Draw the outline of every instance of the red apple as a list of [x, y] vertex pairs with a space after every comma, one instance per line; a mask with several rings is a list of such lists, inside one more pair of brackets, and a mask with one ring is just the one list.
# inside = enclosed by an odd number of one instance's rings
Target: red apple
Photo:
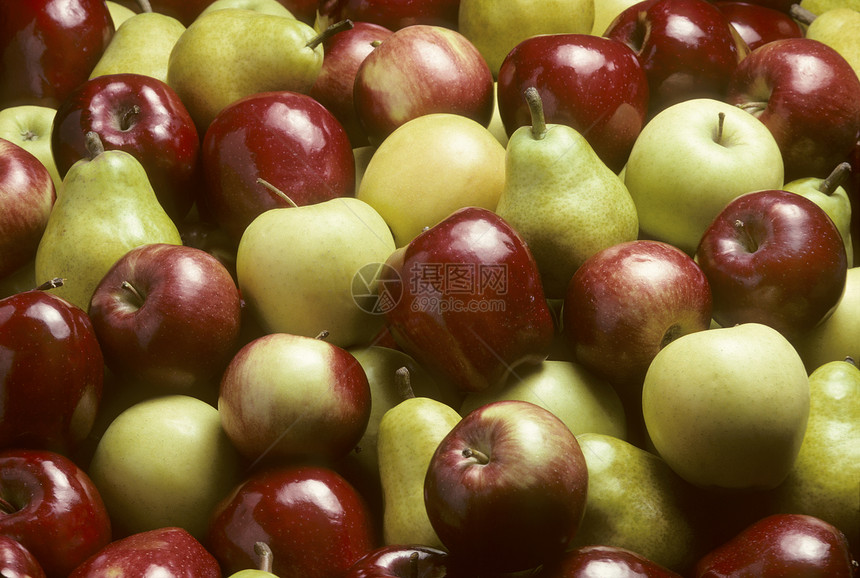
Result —
[[342, 124], [348, 135], [353, 148], [368, 145], [368, 140], [358, 120], [353, 98], [355, 78], [361, 64], [380, 42], [392, 34], [391, 30], [376, 24], [365, 22], [354, 22], [352, 28], [330, 36], [324, 42], [324, 58], [322, 68], [309, 95], [325, 106]]
[[0, 108], [28, 104], [33, 104], [56, 108], [69, 92], [88, 78], [114, 33], [114, 24], [104, 0], [16, 0], [0, 2]]
[[851, 578], [856, 575], [857, 564], [853, 561], [845, 535], [832, 525], [812, 516], [793, 514], [774, 514], [756, 521], [725, 543], [719, 546], [701, 558], [696, 565], [694, 578], [752, 577], [759, 578], [781, 578], [791, 576], [810, 578]]
[[178, 95], [167, 84], [150, 76], [135, 74], [113, 74], [97, 77], [78, 86], [62, 101], [57, 110], [51, 136], [51, 148], [60, 175], [64, 175], [75, 162], [88, 156], [85, 140], [86, 132], [93, 131], [98, 134], [106, 150], [123, 150], [133, 155], [143, 166], [161, 205], [172, 219], [178, 222], [187, 215], [197, 195], [197, 189], [202, 178], [199, 166], [200, 139], [193, 121]]
[[217, 560], [205, 549], [203, 545], [184, 529], [176, 527], [166, 527], [130, 535], [112, 542], [94, 554], [80, 565], [70, 574], [68, 578], [90, 578], [114, 576], [159, 576], [174, 578], [221, 578], [221, 572]]
[[395, 31], [366, 56], [356, 74], [354, 86], [354, 105], [359, 122], [371, 144], [377, 145], [402, 124], [419, 116], [434, 113], [448, 113], [461, 114], [485, 126], [489, 125], [494, 111], [494, 92], [492, 72], [478, 49], [463, 35], [446, 27], [427, 25], [413, 25]]
[[458, 563], [487, 572], [513, 572], [532, 569], [561, 556], [578, 529], [585, 507], [588, 482], [586, 463], [576, 438], [567, 425], [549, 411], [532, 403], [516, 400], [490, 402], [467, 414], [440, 442], [428, 466], [424, 488], [425, 505], [428, 517], [441, 542]]
[[424, 0], [417, 2], [413, 0], [320, 0], [318, 8], [318, 28], [323, 29], [333, 23], [346, 19], [369, 22], [394, 30], [417, 24], [433, 25], [456, 29], [458, 24], [459, 0]]
[[269, 545], [273, 554], [273, 573], [279, 576], [300, 576], [304, 578], [327, 578], [344, 575], [348, 568], [361, 557], [378, 547], [372, 517], [363, 498], [341, 475], [326, 467], [311, 465], [290, 465], [255, 472], [218, 505], [213, 514], [206, 545], [219, 562], [225, 574], [257, 567], [257, 557], [254, 552], [254, 543], [262, 541]]
[[241, 99], [221, 111], [208, 128], [203, 141], [202, 160], [206, 185], [199, 201], [200, 214], [220, 225], [237, 244], [248, 224], [263, 211], [273, 208], [290, 206], [288, 201], [257, 181], [262, 178], [282, 192], [298, 205], [308, 205], [339, 197], [355, 195], [355, 162], [350, 141], [342, 125], [323, 105], [307, 95], [285, 91], [260, 93]]
[[439, 223], [421, 233], [406, 246], [397, 250], [389, 257], [385, 271], [392, 275], [380, 282], [380, 290], [397, 300], [386, 313], [389, 329], [399, 347], [430, 371], [441, 376], [462, 391], [479, 391], [501, 382], [520, 364], [538, 362], [547, 357], [555, 331], [553, 318], [546, 300], [535, 261], [522, 237], [494, 212], [482, 208], [468, 207], [456, 211]]
[[639, 554], [623, 548], [613, 546], [589, 545], [570, 550], [556, 563], [542, 570], [538, 578], [617, 578], [681, 578], [680, 575], [658, 564]]
[[778, 143], [784, 160], [786, 182], [805, 177], [826, 177], [834, 167], [848, 158], [860, 132], [860, 80], [848, 62], [832, 48], [818, 41], [805, 38], [792, 38], [773, 41], [754, 50], [737, 68], [731, 79], [726, 100], [758, 117], [771, 131]]
[[360, 558], [341, 576], [344, 578], [455, 578], [448, 564], [448, 555], [445, 551], [422, 545], [411, 545], [393, 544], [378, 547]]
[[717, 216], [703, 235], [696, 253], [696, 259], [707, 277], [712, 291], [714, 320], [722, 326], [751, 322], [763, 323], [777, 329], [789, 340], [796, 340], [827, 317], [840, 299], [846, 282], [847, 258], [843, 240], [834, 223], [818, 205], [803, 196], [780, 190], [765, 190], [745, 194], [730, 202]]
[[728, 19], [751, 50], [774, 40], [786, 38], [800, 38], [805, 35], [799, 23], [786, 12], [749, 2], [722, 0], [714, 3]]
[[0, 138], [0, 228], [0, 278], [4, 278], [34, 259], [37, 248], [56, 198], [56, 190], [50, 174], [43, 164], [31, 153], [13, 142]]
[[645, 0], [626, 8], [608, 27], [603, 36], [620, 41], [631, 47], [636, 54], [648, 79], [650, 92], [649, 103], [652, 114], [681, 101], [694, 98], [707, 97], [722, 100], [734, 70], [749, 50], [739, 35], [719, 9], [705, 0]]
[[54, 452], [35, 450], [11, 449], [0, 452], [0, 535], [6, 535], [20, 542], [38, 561], [49, 578], [64, 578], [83, 561], [109, 543], [111, 539], [111, 528], [109, 518], [99, 493], [86, 473], [71, 460]]
[[43, 448], [64, 453], [72, 453], [89, 434], [95, 420], [101, 398], [104, 374], [103, 356], [90, 320], [84, 311], [46, 290], [35, 289], [10, 296], [0, 301], [0, 397], [3, 401], [0, 411], [0, 448], [21, 447]]
[[0, 576], [4, 576], [10, 578], [45, 578], [45, 573], [41, 566], [31, 553], [18, 541], [6, 535], [0, 535]]
[[95, 289], [89, 308], [89, 314], [107, 365], [117, 375], [167, 389], [188, 389], [196, 385], [211, 384], [217, 389], [221, 374], [237, 349], [242, 307], [239, 291], [229, 271], [212, 255], [197, 248], [168, 244], [146, 244], [129, 251], [112, 266]]
[[554, 34], [535, 36], [523, 41], [510, 51], [501, 65], [498, 77], [498, 105], [500, 117], [509, 136], [520, 126], [530, 126], [533, 121], [523, 92], [533, 85], [541, 96], [546, 122], [571, 126], [584, 135], [601, 160], [617, 173], [624, 165], [635, 140], [645, 122], [649, 95], [647, 78], [636, 56], [628, 46], [616, 40], [586, 34]]
[[793, 5], [798, 4], [798, 0], [747, 0], [749, 3], [773, 9], [781, 12], [788, 13], [790, 12]]

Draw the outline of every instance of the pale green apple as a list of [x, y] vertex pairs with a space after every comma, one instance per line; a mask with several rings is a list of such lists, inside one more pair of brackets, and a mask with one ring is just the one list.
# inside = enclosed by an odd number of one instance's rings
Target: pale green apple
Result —
[[532, 0], [461, 0], [459, 5], [458, 30], [474, 44], [485, 58], [493, 74], [497, 76], [504, 58], [521, 41], [538, 34], [564, 33], [590, 34], [594, 22], [595, 4], [603, 0], [543, 0], [539, 2]]
[[591, 34], [597, 36], [602, 36], [614, 19], [629, 7], [637, 3], [640, 0], [595, 0], [595, 14]]
[[51, 135], [56, 109], [49, 107], [34, 105], [23, 105], [0, 109], [0, 137], [10, 141], [20, 146], [38, 158], [48, 170], [51, 175], [58, 194], [62, 191], [62, 180], [55, 163], [51, 146]]
[[382, 327], [384, 320], [381, 310], [374, 310], [378, 275], [388, 257], [395, 249], [393, 236], [383, 218], [369, 204], [348, 196], [310, 205], [275, 209], [264, 212], [248, 225], [241, 238], [236, 257], [237, 279], [244, 298], [266, 331], [314, 337], [327, 330], [329, 343], [346, 348], [369, 343]]
[[837, 8], [849, 8], [860, 12], [860, 0], [801, 0], [800, 6], [813, 13], [819, 15], [829, 10]]
[[120, 533], [138, 532], [168, 526], [182, 527], [200, 540], [205, 539], [210, 514], [216, 505], [240, 480], [242, 466], [238, 454], [222, 429], [218, 411], [208, 403], [187, 395], [170, 395], [141, 402], [132, 406], [117, 416], [106, 429], [96, 448], [88, 471]]
[[516, 370], [505, 383], [485, 391], [467, 395], [459, 409], [462, 416], [487, 403], [505, 399], [513, 399], [531, 402], [548, 410], [561, 419], [575, 435], [586, 433], [597, 433], [609, 435], [622, 439], [626, 438], [626, 421], [624, 408], [616, 391], [609, 383], [597, 377], [575, 362], [558, 360], [546, 360], [541, 363]]
[[294, 18], [293, 13], [282, 3], [277, 0], [215, 0], [203, 9], [199, 15], [203, 15], [218, 10], [233, 8], [250, 10], [272, 15]]
[[845, 58], [860, 78], [860, 2], [856, 7], [852, 8], [847, 6], [828, 9], [820, 13], [809, 25], [806, 31], [806, 37], [827, 44]]
[[115, 30], [119, 28], [124, 21], [136, 14], [134, 11], [122, 4], [110, 0], [106, 0], [107, 5], [114, 25]]
[[163, 82], [167, 82], [167, 70], [168, 62], [173, 46], [186, 29], [180, 21], [170, 16], [156, 12], [143, 12], [128, 19], [119, 27], [90, 75], [90, 79], [109, 74], [130, 73], [153, 77]]
[[495, 210], [505, 179], [505, 149], [487, 128], [472, 119], [456, 114], [435, 113], [418, 117], [401, 125], [379, 145], [367, 166], [356, 196], [376, 209], [390, 227], [398, 247], [405, 246], [425, 228], [433, 226], [461, 207], [474, 206]]
[[784, 166], [779, 147], [768, 128], [756, 118], [737, 107], [712, 99], [693, 99], [668, 107], [660, 112], [645, 125], [633, 145], [625, 171], [624, 180], [637, 208], [642, 235], [670, 243], [690, 254], [694, 254], [702, 235], [713, 219], [729, 201], [742, 194], [760, 189], [779, 189], [783, 186]]
[[804, 364], [794, 347], [775, 329], [761, 324], [750, 323], [692, 333], [674, 340], [656, 355], [645, 376], [642, 394], [642, 408], [645, 425], [655, 449], [674, 471], [690, 483], [706, 488], [739, 489], [770, 489], [782, 482], [792, 468], [804, 436], [809, 412], [809, 380]]

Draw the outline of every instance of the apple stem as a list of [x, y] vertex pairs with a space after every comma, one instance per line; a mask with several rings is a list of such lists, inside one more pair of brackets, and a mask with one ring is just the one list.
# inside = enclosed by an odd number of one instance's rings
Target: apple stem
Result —
[[52, 289], [63, 286], [64, 282], [63, 278], [56, 277], [52, 279], [41, 284], [34, 289], [38, 290], [43, 291]]
[[338, 33], [345, 30], [351, 29], [354, 27], [354, 23], [350, 19], [346, 19], [332, 24], [320, 33], [307, 42], [306, 47], [313, 50], [319, 45]]
[[291, 198], [282, 191], [267, 181], [261, 178], [257, 178], [257, 183], [260, 184], [272, 192], [276, 194], [286, 200], [289, 205], [294, 208], [297, 208], [298, 206]]
[[744, 236], [745, 241], [745, 245], [747, 249], [750, 253], [755, 252], [758, 248], [758, 244], [752, 236], [749, 231], [744, 222], [739, 219], [734, 222], [734, 226], [737, 232]]
[[395, 372], [395, 382], [397, 386], [398, 393], [400, 394], [402, 400], [410, 399], [415, 397], [414, 391], [411, 385], [411, 376], [408, 368], [404, 366], [399, 368]]
[[802, 6], [798, 2], [791, 5], [789, 13], [792, 18], [807, 26], [811, 24], [816, 19], [817, 15], [811, 11]]
[[127, 281], [123, 281], [121, 285], [122, 288], [128, 291], [139, 301], [139, 305], [141, 305], [145, 302], [144, 298], [136, 288], [131, 283]]
[[19, 510], [14, 507], [12, 503], [3, 498], [0, 498], [0, 514], [13, 514]]
[[103, 143], [98, 133], [94, 131], [88, 131], [85, 135], [85, 144], [88, 156], [90, 160], [105, 152]]
[[259, 566], [260, 571], [272, 573], [273, 567], [273, 553], [269, 545], [264, 542], [259, 541], [254, 544], [254, 551], [256, 555], [260, 557]]
[[716, 143], [721, 143], [723, 136], [724, 127], [725, 121], [725, 116], [726, 116], [724, 112], [718, 112], [718, 123], [717, 132], [715, 140]]
[[138, 5], [142, 11], [140, 12], [149, 13], [153, 11], [152, 8], [151, 4], [149, 0], [137, 0]]
[[323, 330], [315, 336], [315, 339], [322, 340], [323, 340], [327, 339], [330, 333], [328, 330]]
[[530, 112], [532, 127], [532, 135], [535, 140], [541, 140], [545, 137], [547, 130], [544, 112], [542, 102], [538, 90], [534, 87], [528, 87], [524, 92], [524, 97], [527, 103]]
[[466, 458], [470, 458], [474, 457], [480, 464], [487, 464], [490, 460], [488, 456], [484, 453], [478, 450], [471, 448], [466, 448], [462, 450], [462, 455]]
[[370, 42], [371, 47], [376, 48], [381, 45], [382, 41], [380, 40], [374, 40]]
[[413, 551], [409, 557], [409, 563], [408, 578], [419, 578], [419, 569], [418, 565], [419, 561], [419, 554], [417, 551]]
[[818, 188], [819, 191], [827, 195], [831, 195], [844, 183], [851, 171], [851, 165], [847, 162], [843, 162], [838, 165], [820, 184]]

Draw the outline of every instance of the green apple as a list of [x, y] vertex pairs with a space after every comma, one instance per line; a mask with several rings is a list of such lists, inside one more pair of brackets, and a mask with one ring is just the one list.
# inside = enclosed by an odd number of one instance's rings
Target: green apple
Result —
[[834, 49], [846, 59], [860, 78], [860, 4], [854, 8], [845, 6], [828, 9], [820, 13], [809, 25], [806, 31], [806, 37], [811, 39], [820, 41]]
[[819, 15], [829, 10], [837, 8], [849, 8], [860, 12], [860, 0], [801, 0], [800, 6], [808, 10], [814, 14]]
[[702, 98], [685, 101], [662, 110], [645, 125], [633, 145], [626, 168], [624, 180], [637, 208], [642, 236], [671, 243], [689, 254], [694, 254], [702, 235], [713, 219], [729, 201], [742, 194], [760, 189], [780, 189], [783, 185], [784, 167], [781, 153], [775, 139], [767, 127], [756, 118], [737, 107], [712, 99]]
[[216, 505], [240, 480], [241, 462], [237, 452], [222, 429], [220, 415], [213, 406], [199, 399], [184, 395], [169, 395], [140, 402], [120, 413], [108, 426], [95, 449], [88, 472], [104, 501], [118, 534], [127, 534], [169, 526], [183, 527], [200, 541], [205, 538], [210, 514]]
[[645, 426], [656, 450], [672, 469], [688, 482], [704, 488], [741, 489], [767, 489], [775, 487], [785, 479], [794, 464], [805, 432], [809, 411], [809, 379], [802, 360], [792, 345], [776, 330], [766, 325], [749, 323], [696, 332], [675, 339], [656, 355], [645, 376], [642, 394], [642, 407]]
[[391, 228], [397, 247], [405, 246], [425, 228], [430, 227], [446, 218], [457, 209], [472, 206], [495, 210], [505, 179], [505, 148], [487, 128], [475, 121], [457, 114], [435, 113], [418, 117], [401, 125], [379, 145], [369, 162], [357, 191], [356, 197], [374, 207]]
[[602, 36], [614, 19], [626, 9], [636, 3], [640, 0], [595, 0], [595, 14], [591, 34], [597, 36]]
[[62, 190], [62, 181], [55, 163], [51, 146], [51, 133], [56, 109], [49, 107], [34, 105], [23, 105], [0, 109], [0, 137], [10, 141], [20, 146], [38, 158], [46, 167], [51, 175], [58, 195]]
[[516, 370], [505, 383], [485, 391], [468, 394], [459, 408], [462, 416], [487, 403], [505, 399], [528, 401], [549, 410], [562, 420], [575, 435], [586, 433], [598, 433], [625, 439], [627, 431], [624, 408], [618, 395], [610, 384], [591, 373], [575, 362], [559, 360], [546, 360], [541, 363]]

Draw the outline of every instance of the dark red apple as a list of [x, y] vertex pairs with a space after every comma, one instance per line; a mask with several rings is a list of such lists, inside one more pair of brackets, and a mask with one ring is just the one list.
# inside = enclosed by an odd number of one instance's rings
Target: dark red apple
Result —
[[791, 38], [770, 42], [754, 50], [736, 69], [729, 84], [726, 100], [758, 117], [770, 130], [779, 145], [784, 161], [786, 182], [805, 177], [826, 177], [834, 167], [848, 158], [860, 132], [860, 80], [848, 62], [832, 48], [816, 40], [805, 38]]
[[717, 7], [705, 0], [644, 0], [627, 8], [608, 26], [604, 36], [626, 43], [636, 54], [649, 81], [649, 102], [652, 115], [669, 106], [684, 100], [703, 97], [723, 99], [734, 70], [749, 51], [741, 37]]
[[103, 356], [90, 320], [84, 311], [47, 290], [35, 289], [11, 295], [0, 301], [0, 400], [0, 448], [27, 447], [53, 450], [64, 454], [73, 452], [90, 433], [100, 404], [104, 375]]
[[0, 576], [11, 578], [45, 578], [45, 573], [41, 566], [32, 554], [20, 542], [6, 535], [0, 535]]
[[248, 224], [258, 215], [267, 209], [290, 206], [288, 201], [259, 182], [261, 178], [275, 187], [300, 206], [355, 194], [355, 161], [348, 135], [334, 115], [312, 97], [294, 92], [285, 91], [260, 93], [241, 99], [221, 111], [208, 128], [203, 141], [202, 160], [206, 185], [198, 203], [202, 216], [220, 225], [237, 244]]
[[433, 113], [451, 113], [463, 115], [485, 126], [489, 125], [494, 111], [494, 80], [488, 64], [476, 47], [463, 35], [446, 27], [427, 25], [413, 25], [395, 31], [366, 56], [356, 73], [354, 87], [354, 105], [359, 122], [370, 143], [377, 146], [399, 126], [416, 117]]
[[422, 545], [412, 545], [392, 544], [378, 547], [357, 560], [341, 578], [455, 578], [448, 565], [448, 555], [445, 551]]
[[616, 40], [585, 34], [553, 34], [535, 36], [523, 41], [510, 51], [501, 65], [498, 77], [498, 110], [508, 136], [521, 126], [531, 126], [532, 120], [528, 105], [522, 94], [533, 85], [540, 93], [546, 122], [571, 126], [583, 135], [604, 163], [617, 173], [624, 165], [635, 140], [646, 120], [649, 98], [648, 80], [636, 56], [628, 46]]
[[786, 38], [800, 38], [804, 36], [804, 32], [799, 23], [786, 12], [754, 3], [730, 0], [721, 0], [714, 3], [728, 19], [751, 50], [774, 40]]
[[749, 3], [765, 7], [789, 14], [793, 6], [798, 4], [798, 0], [747, 0]]
[[56, 108], [69, 92], [87, 79], [113, 36], [114, 26], [108, 7], [104, 0], [16, 0], [0, 2], [0, 104], [0, 108], [29, 104], [39, 105]]
[[210, 253], [191, 247], [158, 243], [142, 245], [128, 252], [112, 266], [95, 289], [89, 308], [89, 314], [108, 367], [119, 376], [170, 390], [186, 390], [198, 385], [210, 384], [217, 389], [221, 374], [238, 348], [242, 306], [239, 291], [229, 271]]
[[682, 578], [680, 575], [656, 563], [635, 552], [615, 546], [591, 545], [576, 548], [565, 553], [559, 561], [543, 569], [539, 574], [539, 578], [618, 578]]
[[317, 12], [318, 16], [317, 20], [319, 29], [324, 29], [331, 24], [345, 19], [375, 23], [392, 30], [397, 30], [408, 26], [420, 24], [433, 25], [456, 29], [458, 25], [459, 0], [424, 0], [416, 2], [415, 0], [320, 0]]
[[818, 205], [803, 196], [780, 190], [765, 190], [745, 194], [730, 202], [717, 216], [703, 235], [696, 253], [696, 259], [708, 279], [713, 297], [713, 319], [722, 326], [751, 322], [763, 323], [777, 329], [789, 340], [796, 340], [827, 317], [840, 299], [846, 282], [847, 258], [843, 240], [834, 223]]
[[50, 174], [45, 166], [31, 153], [13, 142], [0, 138], [0, 228], [0, 278], [4, 278], [33, 260], [49, 216], [56, 199], [56, 190]]
[[365, 22], [354, 22], [352, 28], [330, 36], [324, 42], [324, 58], [322, 68], [309, 95], [325, 106], [342, 124], [348, 135], [353, 148], [368, 145], [368, 140], [358, 120], [353, 98], [355, 78], [361, 64], [380, 42], [392, 34], [391, 30], [376, 24]]
[[853, 561], [845, 535], [832, 525], [812, 516], [793, 514], [774, 514], [756, 521], [729, 540], [705, 555], [697, 563], [693, 578], [721, 578], [725, 577], [774, 578], [801, 576], [808, 578], [853, 578], [859, 566]]
[[166, 578], [221, 578], [221, 572], [217, 561], [204, 547], [200, 542], [184, 529], [176, 527], [166, 527], [130, 535], [112, 542], [94, 554], [80, 565], [70, 574], [68, 578], [91, 578], [113, 576], [162, 576]]
[[588, 483], [588, 473], [585, 460], [576, 438], [566, 424], [548, 410], [524, 400], [494, 401], [468, 413], [440, 442], [428, 466], [424, 487], [424, 500], [428, 517], [441, 542], [456, 562], [483, 572], [517, 572], [536, 568], [561, 556], [576, 533], [584, 512]]
[[432, 372], [443, 377], [462, 391], [479, 391], [501, 382], [520, 364], [538, 362], [547, 358], [555, 331], [553, 318], [547, 303], [535, 261], [522, 237], [500, 217], [487, 209], [468, 207], [456, 211], [439, 223], [421, 233], [406, 246], [395, 251], [388, 260], [386, 270], [393, 275], [380, 283], [380, 289], [396, 296], [397, 302], [385, 313], [390, 332], [399, 347]]
[[18, 541], [35, 557], [49, 578], [64, 578], [76, 567], [111, 541], [110, 520], [99, 493], [86, 473], [71, 460], [54, 452], [35, 450], [11, 449], [0, 452], [0, 535], [8, 536]]
[[224, 573], [257, 567], [257, 557], [254, 552], [254, 543], [261, 542], [268, 544], [273, 554], [273, 573], [279, 576], [301, 576], [305, 578], [327, 578], [343, 575], [352, 564], [378, 546], [374, 522], [363, 498], [342, 476], [327, 467], [312, 465], [291, 465], [254, 472], [215, 508], [211, 522], [206, 546], [219, 562]]
[[143, 166], [161, 205], [173, 220], [179, 222], [187, 215], [196, 197], [202, 178], [199, 163], [200, 139], [193, 120], [177, 94], [167, 84], [155, 78], [137, 74], [113, 74], [97, 77], [76, 87], [58, 107], [51, 135], [51, 148], [60, 175], [64, 175], [75, 162], [88, 157], [85, 135], [92, 130], [99, 135], [106, 150], [123, 150], [133, 155]]

